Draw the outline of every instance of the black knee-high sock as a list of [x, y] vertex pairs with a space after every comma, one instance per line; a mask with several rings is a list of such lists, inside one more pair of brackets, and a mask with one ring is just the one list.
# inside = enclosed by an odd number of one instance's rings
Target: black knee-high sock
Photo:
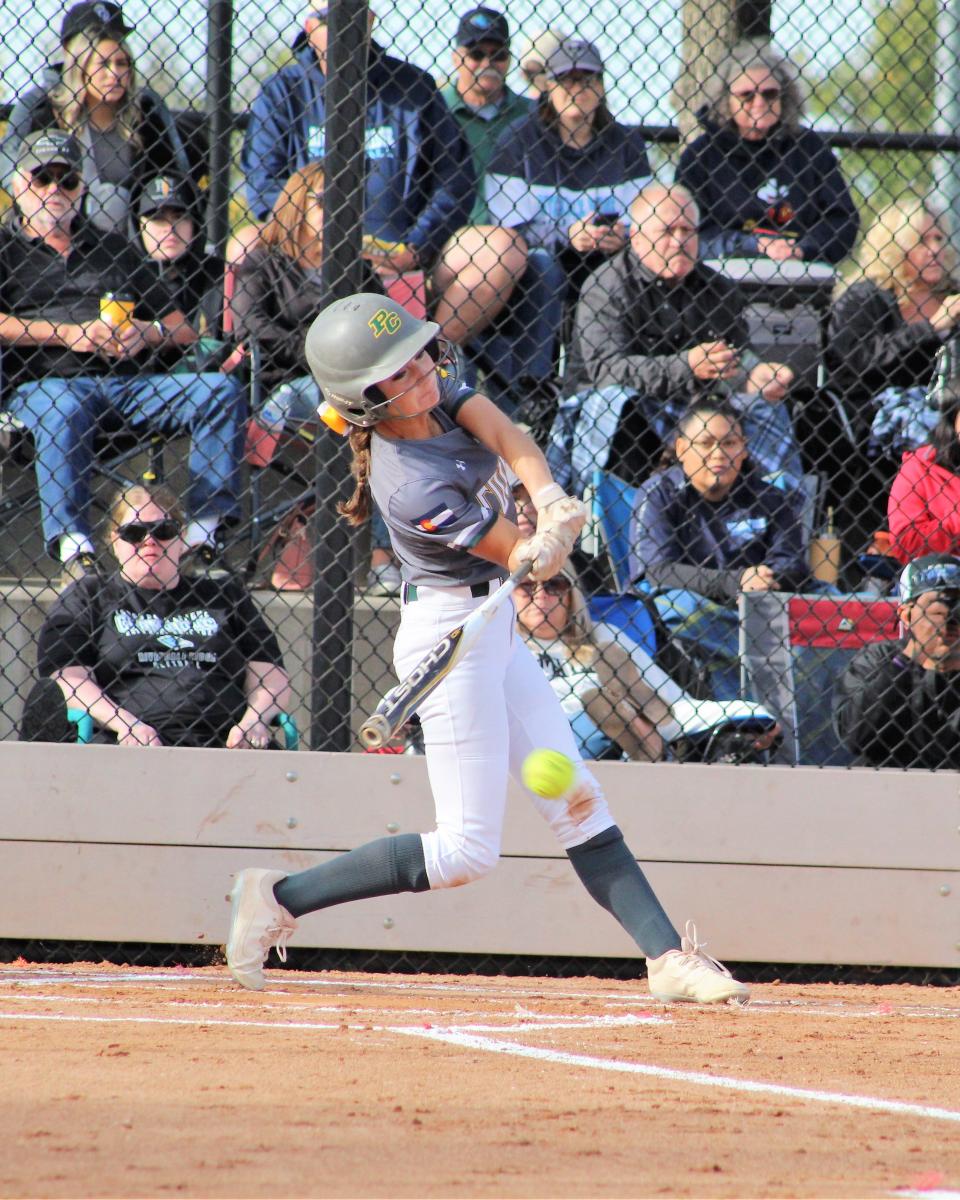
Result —
[[421, 838], [417, 833], [380, 838], [314, 867], [284, 878], [274, 888], [275, 898], [295, 917], [344, 902], [410, 891], [417, 892], [429, 889]]
[[668, 950], [680, 948], [681, 940], [639, 866], [630, 852], [618, 827], [614, 826], [566, 852], [578, 876], [592, 897], [618, 920], [648, 958], [658, 957]]

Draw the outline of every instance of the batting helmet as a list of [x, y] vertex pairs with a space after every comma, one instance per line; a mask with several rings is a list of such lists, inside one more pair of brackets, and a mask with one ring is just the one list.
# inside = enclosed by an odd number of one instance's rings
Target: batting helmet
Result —
[[376, 385], [397, 372], [423, 349], [436, 342], [439, 328], [436, 323], [418, 319], [400, 305], [381, 295], [370, 293], [358, 293], [333, 303], [317, 314], [306, 335], [305, 352], [310, 369], [326, 400], [344, 419], [356, 426], [369, 427], [383, 419], [388, 402], [376, 389]]

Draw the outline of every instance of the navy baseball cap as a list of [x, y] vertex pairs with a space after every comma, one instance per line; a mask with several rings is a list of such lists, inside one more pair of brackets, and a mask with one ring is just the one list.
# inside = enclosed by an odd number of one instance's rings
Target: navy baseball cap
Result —
[[902, 603], [911, 602], [922, 594], [930, 592], [953, 592], [960, 593], [960, 557], [944, 554], [930, 554], [910, 562], [900, 575], [899, 586], [899, 597]]
[[62, 21], [60, 39], [63, 46], [75, 35], [90, 29], [122, 37], [134, 29], [124, 21], [121, 6], [109, 0], [94, 0], [75, 4], [67, 11]]
[[189, 185], [183, 180], [161, 175], [150, 180], [142, 192], [138, 207], [139, 216], [147, 216], [166, 208], [189, 212], [193, 197]]
[[486, 7], [480, 7], [471, 10], [462, 16], [459, 22], [456, 37], [456, 45], [469, 47], [484, 42], [489, 42], [508, 47], [510, 40], [509, 25], [504, 14]]

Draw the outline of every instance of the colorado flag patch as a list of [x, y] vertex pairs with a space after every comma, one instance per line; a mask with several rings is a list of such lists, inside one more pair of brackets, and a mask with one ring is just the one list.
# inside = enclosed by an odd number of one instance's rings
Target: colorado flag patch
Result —
[[432, 533], [439, 531], [454, 520], [454, 512], [444, 505], [440, 505], [414, 521], [413, 524], [423, 532]]

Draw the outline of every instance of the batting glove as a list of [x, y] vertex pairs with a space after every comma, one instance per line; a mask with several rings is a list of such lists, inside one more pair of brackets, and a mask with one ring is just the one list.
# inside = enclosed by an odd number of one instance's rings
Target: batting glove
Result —
[[551, 483], [538, 491], [532, 499], [537, 511], [537, 533], [551, 532], [555, 534], [568, 544], [568, 552], [573, 546], [586, 521], [586, 509], [581, 501], [565, 494], [559, 484]]
[[552, 578], [562, 570], [569, 553], [569, 547], [556, 534], [549, 532], [539, 532], [517, 544], [516, 558], [518, 562], [531, 561], [533, 565], [528, 577], [536, 581], [542, 581]]

